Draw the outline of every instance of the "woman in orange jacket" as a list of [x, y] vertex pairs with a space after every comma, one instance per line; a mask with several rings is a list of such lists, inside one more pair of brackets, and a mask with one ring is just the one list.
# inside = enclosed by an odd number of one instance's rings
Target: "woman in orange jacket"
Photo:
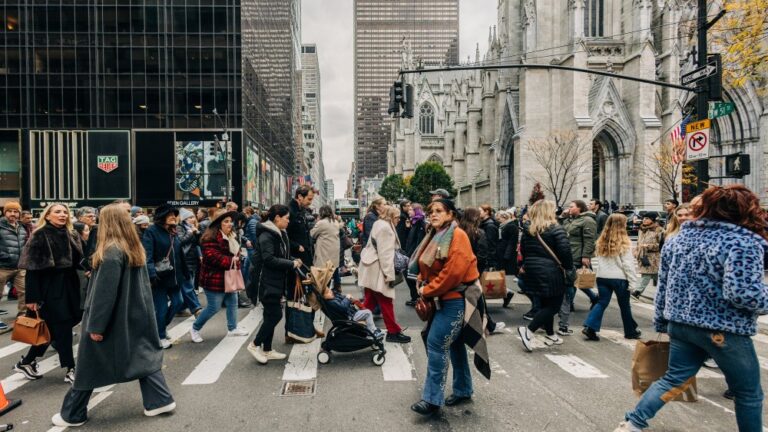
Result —
[[[452, 406], [470, 400], [473, 392], [472, 381], [466, 348], [460, 337], [464, 325], [465, 301], [461, 291], [457, 288], [475, 283], [479, 277], [475, 257], [473, 253], [468, 235], [456, 224], [457, 212], [452, 200], [440, 199], [433, 202], [428, 208], [428, 216], [432, 229], [417, 250], [413, 259], [418, 265], [418, 281], [420, 294], [426, 298], [432, 298], [438, 303], [429, 330], [427, 341], [428, 370], [421, 401], [411, 406], [412, 410], [422, 415], [430, 415], [438, 411], [442, 405]], [[449, 355], [453, 370], [453, 394], [444, 400], [444, 390], [447, 377]]]

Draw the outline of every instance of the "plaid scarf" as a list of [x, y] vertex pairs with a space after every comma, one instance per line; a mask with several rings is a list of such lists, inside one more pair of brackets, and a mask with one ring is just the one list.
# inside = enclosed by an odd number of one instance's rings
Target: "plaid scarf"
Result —
[[464, 286], [464, 299], [465, 303], [464, 322], [461, 334], [462, 339], [467, 346], [474, 351], [474, 356], [473, 361], [476, 369], [489, 380], [491, 375], [485, 330], [487, 322], [486, 305], [482, 296], [483, 292], [479, 280], [476, 280], [473, 284]]
[[408, 268], [408, 275], [414, 277], [419, 274], [419, 259], [425, 266], [430, 267], [434, 264], [435, 260], [447, 259], [450, 246], [453, 238], [454, 232], [458, 225], [454, 220], [448, 227], [444, 228], [439, 231], [431, 230], [421, 243], [414, 254], [411, 257]]

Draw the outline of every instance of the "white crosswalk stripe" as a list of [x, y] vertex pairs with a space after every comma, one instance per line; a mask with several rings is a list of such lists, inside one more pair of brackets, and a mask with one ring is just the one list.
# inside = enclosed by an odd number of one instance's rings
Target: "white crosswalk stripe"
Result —
[[248, 315], [239, 322], [239, 326], [243, 328], [248, 332], [248, 336], [225, 336], [217, 345], [195, 368], [183, 382], [182, 385], [193, 385], [210, 384], [215, 383], [246, 341], [249, 341], [249, 337], [262, 321], [263, 310], [260, 306], [252, 310]]
[[[109, 391], [104, 392], [95, 393], [91, 398], [87, 406], [88, 411], [92, 410], [92, 409], [98, 405], [114, 392]], [[63, 432], [69, 428], [66, 427], [55, 426], [51, 428], [46, 432]]]
[[[317, 339], [308, 344], [295, 344], [293, 347], [286, 363], [282, 379], [284, 381], [302, 381], [315, 379], [317, 376], [317, 367], [318, 369], [317, 355], [320, 350], [321, 341]], [[323, 328], [325, 318], [323, 314], [317, 313], [315, 319], [315, 324], [316, 328]]]
[[574, 355], [561, 355], [545, 354], [545, 357], [554, 363], [562, 369], [577, 378], [585, 379], [594, 378], [607, 378], [609, 377], [600, 371], [600, 370]]
[[415, 367], [410, 360], [413, 354], [413, 347], [412, 343], [404, 344], [385, 342], [386, 357], [386, 361], [381, 367], [384, 381], [415, 381], [414, 371]]

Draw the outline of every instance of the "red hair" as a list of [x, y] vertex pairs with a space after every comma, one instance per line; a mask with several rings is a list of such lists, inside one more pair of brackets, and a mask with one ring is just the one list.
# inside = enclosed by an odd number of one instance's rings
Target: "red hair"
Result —
[[735, 184], [722, 187], [711, 187], [701, 194], [701, 202], [693, 210], [695, 217], [724, 221], [741, 226], [768, 240], [768, 223], [760, 206], [759, 199], [755, 194], [743, 185]]

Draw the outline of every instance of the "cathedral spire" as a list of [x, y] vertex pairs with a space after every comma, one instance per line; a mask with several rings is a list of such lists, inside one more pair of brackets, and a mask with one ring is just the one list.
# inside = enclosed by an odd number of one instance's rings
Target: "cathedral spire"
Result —
[[478, 42], [476, 45], [476, 51], [475, 62], [478, 63], [479, 63], [480, 59], [480, 55], [479, 44]]

